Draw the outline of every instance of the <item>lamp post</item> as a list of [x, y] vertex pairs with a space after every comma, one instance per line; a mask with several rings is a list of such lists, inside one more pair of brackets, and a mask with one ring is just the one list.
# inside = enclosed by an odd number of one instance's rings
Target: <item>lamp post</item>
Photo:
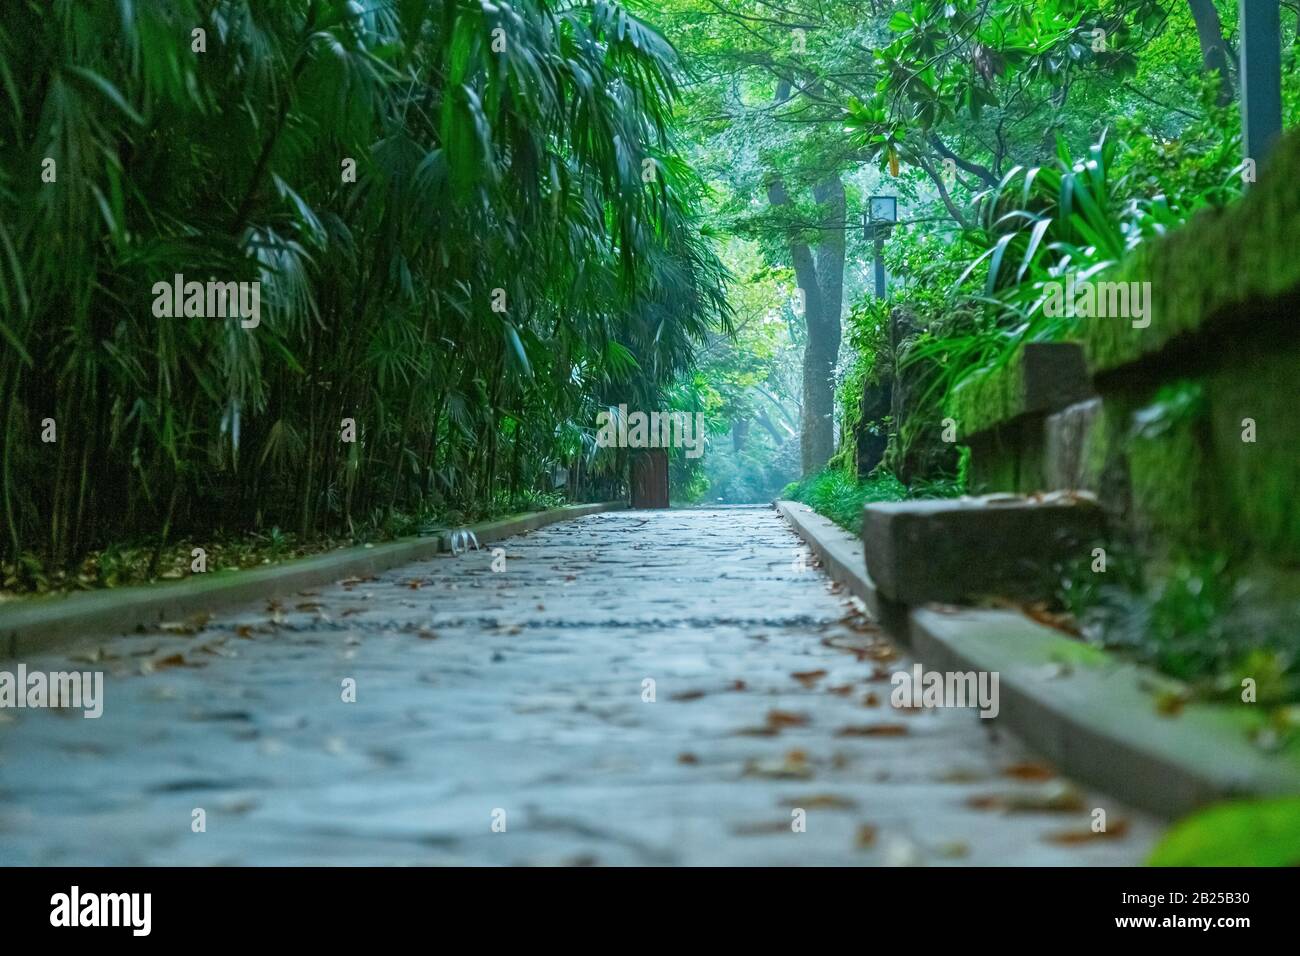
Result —
[[886, 279], [883, 258], [883, 243], [897, 221], [897, 196], [870, 196], [868, 203], [868, 210], [864, 217], [864, 237], [874, 242], [875, 291], [878, 298], [884, 298], [886, 293]]
[[1258, 165], [1262, 163], [1280, 135], [1282, 127], [1281, 82], [1281, 40], [1279, 0], [1240, 0], [1239, 17], [1241, 35], [1240, 76], [1244, 158]]

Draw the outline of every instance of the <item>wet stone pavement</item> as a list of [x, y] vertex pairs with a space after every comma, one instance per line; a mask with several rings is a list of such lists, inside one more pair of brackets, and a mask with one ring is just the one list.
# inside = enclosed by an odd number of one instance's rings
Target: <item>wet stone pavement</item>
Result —
[[[819, 570], [798, 570], [799, 541], [774, 510], [756, 507], [600, 514], [503, 541], [506, 569], [494, 572], [492, 549], [410, 565], [371, 579], [353, 579], [187, 628], [109, 641], [88, 654], [27, 659], [28, 670], [104, 669], [104, 714], [98, 721], [65, 711], [0, 710], [0, 863], [165, 865], [358, 864], [1094, 865], [1140, 863], [1158, 833], [1153, 820], [1059, 778], [973, 709], [902, 710], [891, 707], [889, 674], [910, 664]], [[1108, 835], [1091, 836], [1092, 808], [1106, 810]], [[347, 679], [355, 680], [355, 703], [342, 700]], [[193, 832], [196, 809], [204, 811], [206, 831]]]

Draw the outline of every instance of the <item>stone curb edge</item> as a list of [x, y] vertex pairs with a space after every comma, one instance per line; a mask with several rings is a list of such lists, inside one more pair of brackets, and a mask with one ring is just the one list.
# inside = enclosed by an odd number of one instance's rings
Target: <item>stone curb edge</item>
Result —
[[827, 573], [865, 603], [874, 617], [932, 670], [998, 671], [1001, 708], [997, 720], [1055, 765], [1059, 771], [1169, 820], [1212, 802], [1241, 796], [1300, 793], [1300, 766], [1285, 756], [1270, 756], [1248, 744], [1245, 725], [1223, 706], [1190, 703], [1174, 717], [1157, 714], [1151, 689], [1171, 684], [1169, 679], [1070, 638], [1015, 611], [971, 608], [907, 607], [883, 600], [866, 573], [862, 542], [804, 504], [781, 500], [773, 504], [820, 559]]
[[80, 643], [138, 631], [168, 621], [285, 595], [352, 576], [377, 573], [451, 550], [451, 535], [458, 530], [471, 531], [482, 545], [561, 521], [628, 507], [620, 501], [567, 506], [438, 532], [434, 534], [367, 547], [361, 546], [235, 573], [214, 572], [180, 581], [76, 593], [65, 596], [13, 601], [0, 608], [0, 660], [68, 648]]

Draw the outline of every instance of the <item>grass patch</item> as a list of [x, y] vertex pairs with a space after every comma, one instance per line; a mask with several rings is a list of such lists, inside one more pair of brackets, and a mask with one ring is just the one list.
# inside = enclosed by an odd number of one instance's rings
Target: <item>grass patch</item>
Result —
[[820, 514], [856, 535], [861, 533], [864, 505], [869, 503], [894, 502], [920, 498], [956, 497], [962, 493], [959, 481], [952, 479], [918, 481], [909, 488], [891, 474], [886, 473], [860, 481], [843, 471], [835, 468], [827, 468], [820, 473], [790, 484], [781, 492], [781, 497], [808, 505]]

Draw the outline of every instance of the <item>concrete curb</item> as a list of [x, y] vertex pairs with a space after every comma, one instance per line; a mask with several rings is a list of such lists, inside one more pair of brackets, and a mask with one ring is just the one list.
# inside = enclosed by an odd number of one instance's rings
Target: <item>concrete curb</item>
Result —
[[901, 637], [906, 631], [906, 606], [891, 602], [879, 592], [866, 571], [863, 545], [861, 541], [806, 505], [788, 500], [776, 500], [774, 507], [793, 527], [821, 562], [824, 569], [833, 580], [844, 585], [850, 592], [863, 601], [874, 618], [893, 634]]
[[779, 500], [775, 506], [820, 558], [833, 578], [863, 600], [880, 623], [931, 670], [999, 672], [1000, 712], [997, 719], [1066, 774], [1164, 818], [1175, 818], [1214, 801], [1249, 795], [1300, 793], [1300, 764], [1286, 755], [1269, 755], [1251, 745], [1245, 736], [1251, 720], [1263, 712], [1236, 710], [1225, 705], [1187, 704], [1175, 717], [1157, 714], [1151, 689], [1176, 685], [1169, 679], [1043, 626], [1015, 611], [939, 606], [909, 608], [884, 601], [866, 573], [862, 542], [803, 504]]
[[628, 507], [623, 501], [575, 505], [527, 514], [370, 547], [357, 547], [279, 564], [235, 572], [213, 571], [187, 580], [16, 601], [0, 607], [0, 659], [66, 649], [82, 643], [152, 627], [164, 622], [294, 593], [351, 576], [377, 573], [451, 550], [451, 535], [458, 530], [471, 531], [482, 545], [561, 521]]

